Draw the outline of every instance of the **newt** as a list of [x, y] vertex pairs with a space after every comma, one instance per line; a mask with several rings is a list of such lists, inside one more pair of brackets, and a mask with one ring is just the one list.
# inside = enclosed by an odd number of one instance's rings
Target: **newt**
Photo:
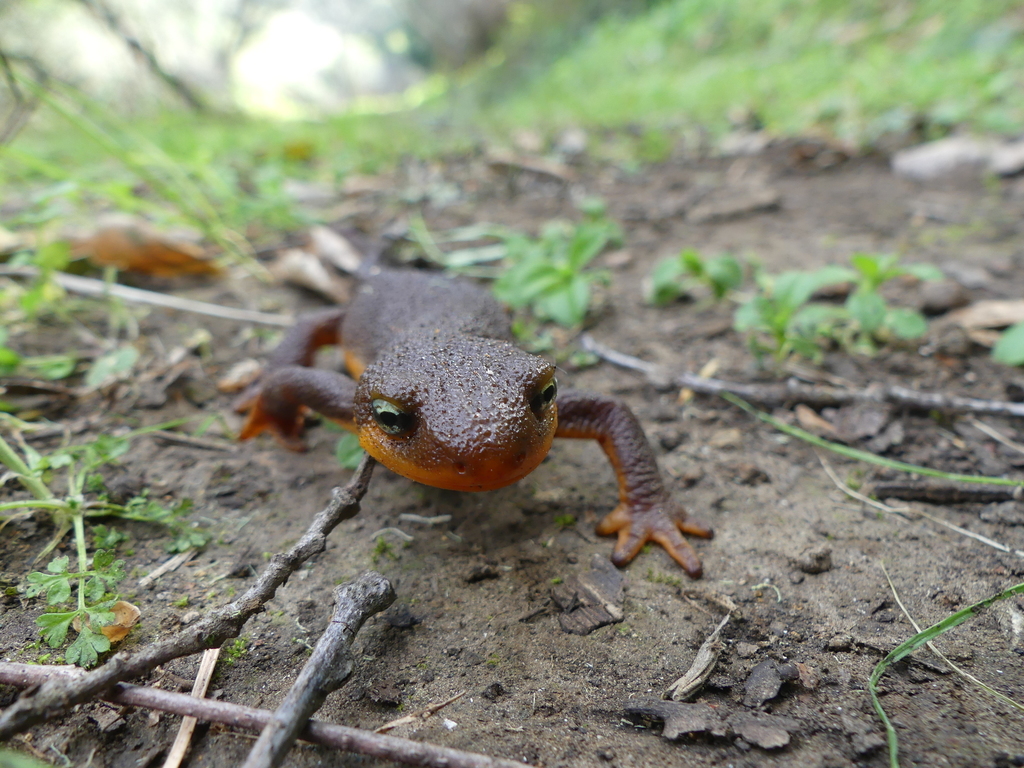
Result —
[[[301, 317], [271, 354], [260, 378], [237, 402], [236, 410], [249, 413], [240, 436], [243, 441], [270, 430], [289, 449], [304, 450], [301, 434], [306, 413], [314, 411], [357, 434], [362, 448], [395, 473], [427, 485], [459, 491], [485, 491], [504, 487], [530, 474], [546, 456], [554, 438], [594, 439], [601, 445], [617, 476], [620, 504], [597, 524], [598, 535], [618, 535], [611, 559], [619, 568], [629, 563], [648, 540], [661, 544], [692, 578], [702, 574], [701, 560], [683, 534], [711, 539], [712, 528], [693, 518], [668, 494], [652, 449], [635, 415], [620, 398], [559, 388], [554, 364], [518, 348], [513, 342], [508, 314], [489, 292], [474, 284], [434, 273], [373, 267], [349, 304]], [[340, 345], [348, 375], [312, 367], [318, 347]]]

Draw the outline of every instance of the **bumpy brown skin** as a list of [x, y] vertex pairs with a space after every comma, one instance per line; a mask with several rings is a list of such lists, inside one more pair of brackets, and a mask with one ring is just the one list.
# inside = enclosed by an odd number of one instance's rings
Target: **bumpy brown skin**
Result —
[[[512, 345], [507, 315], [488, 293], [473, 285], [432, 274], [410, 271], [381, 271], [364, 282], [349, 307], [328, 310], [300, 319], [271, 356], [261, 380], [237, 402], [237, 410], [250, 412], [240, 437], [245, 440], [269, 429], [289, 448], [302, 450], [301, 433], [305, 411], [314, 410], [358, 434], [362, 446], [389, 469], [419, 482], [451, 490], [478, 491], [500, 488], [522, 478], [542, 462], [554, 437], [597, 439], [609, 458], [618, 478], [620, 503], [597, 527], [598, 534], [619, 536], [611, 559], [618, 567], [628, 564], [647, 541], [658, 542], [694, 579], [702, 574], [700, 559], [681, 533], [710, 538], [711, 528], [689, 517], [665, 490], [652, 450], [635, 416], [620, 399], [566, 390], [549, 403], [555, 366]], [[311, 367], [318, 347], [331, 343], [344, 346], [347, 371], [359, 381], [342, 374]], [[390, 434], [379, 414], [381, 405], [403, 412], [403, 430]]]

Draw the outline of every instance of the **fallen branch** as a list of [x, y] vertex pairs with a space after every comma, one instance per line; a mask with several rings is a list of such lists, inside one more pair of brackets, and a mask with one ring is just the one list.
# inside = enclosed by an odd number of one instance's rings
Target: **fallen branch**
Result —
[[328, 694], [341, 687], [350, 675], [355, 665], [349, 650], [357, 633], [367, 618], [387, 608], [395, 599], [395, 593], [390, 582], [379, 573], [371, 571], [362, 575], [357, 581], [342, 585], [336, 590], [334, 615], [292, 687], [251, 750], [242, 768], [275, 768], [283, 763], [292, 745], [313, 713], [321, 707]]
[[809, 385], [792, 378], [780, 384], [746, 384], [702, 377], [687, 373], [673, 374], [666, 369], [602, 345], [586, 333], [580, 339], [581, 347], [616, 365], [643, 373], [653, 386], [686, 388], [700, 394], [715, 395], [730, 393], [768, 407], [780, 407], [802, 402], [815, 408], [836, 407], [857, 403], [887, 403], [930, 411], [985, 413], [1024, 417], [1024, 403], [979, 399], [929, 392], [921, 392], [898, 386], [872, 385], [863, 389], [846, 389], [821, 385]]
[[326, 550], [326, 537], [341, 521], [351, 518], [358, 512], [360, 499], [365, 494], [375, 461], [366, 455], [351, 481], [343, 488], [334, 489], [331, 503], [318, 514], [300, 540], [286, 553], [276, 554], [254, 584], [238, 599], [218, 609], [167, 639], [151, 644], [135, 653], [123, 651], [113, 656], [106, 664], [79, 678], [49, 680], [33, 693], [18, 700], [0, 715], [0, 743], [35, 725], [58, 716], [74, 706], [88, 701], [102, 694], [118, 682], [146, 675], [156, 667], [169, 661], [222, 645], [226, 640], [237, 636], [248, 619], [260, 612], [282, 584], [309, 558]]
[[[90, 296], [113, 296], [128, 302], [143, 304], [231, 320], [283, 327], [289, 327], [294, 324], [294, 317], [282, 314], [274, 314], [217, 305], [127, 286], [55, 271], [50, 274], [49, 278], [68, 291]], [[38, 269], [29, 266], [19, 267], [0, 265], [0, 276], [34, 278], [38, 276]]]
[[965, 487], [956, 485], [919, 482], [888, 482], [875, 484], [872, 488], [872, 492], [878, 499], [892, 498], [907, 501], [917, 501], [939, 505], [969, 503], [988, 503], [1010, 501], [1018, 501], [1024, 498], [1024, 486], [1010, 487]]
[[[337, 749], [410, 765], [431, 768], [523, 768], [523, 763], [423, 743], [348, 727], [310, 720], [300, 735], [304, 740]], [[258, 731], [270, 723], [273, 712], [210, 699], [201, 699], [185, 694], [149, 687], [118, 683], [101, 695], [103, 699], [117, 704], [158, 710], [174, 714], [196, 717], [202, 721], [222, 723], [236, 728]], [[48, 666], [0, 662], [0, 683], [23, 687], [46, 685], [58, 679], [65, 682], [80, 680], [88, 675], [79, 669], [68, 666]]]

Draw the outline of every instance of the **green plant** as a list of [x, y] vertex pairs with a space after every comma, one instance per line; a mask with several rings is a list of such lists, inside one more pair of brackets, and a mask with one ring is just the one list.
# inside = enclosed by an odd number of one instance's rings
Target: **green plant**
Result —
[[359, 464], [363, 457], [365, 452], [360, 445], [358, 436], [349, 432], [345, 432], [339, 439], [336, 447], [335, 456], [340, 466], [349, 469], [355, 469]]
[[65, 652], [65, 661], [85, 667], [95, 666], [100, 653], [110, 650], [110, 642], [101, 629], [114, 623], [115, 617], [112, 608], [119, 598], [113, 591], [125, 576], [123, 560], [115, 560], [112, 552], [97, 549], [92, 558], [90, 567], [85, 548], [83, 535], [75, 539], [81, 543], [78, 550], [78, 572], [69, 571], [70, 558], [66, 556], [57, 557], [47, 564], [46, 572], [35, 572], [28, 574], [25, 595], [31, 598], [44, 593], [47, 605], [51, 608], [70, 602], [73, 588], [71, 582], [76, 582], [77, 606], [71, 610], [46, 612], [36, 620], [45, 642], [52, 648], [58, 648], [63, 644], [73, 623], [77, 623], [78, 636]]
[[570, 528], [576, 524], [576, 517], [570, 514], [562, 514], [564, 515], [559, 515], [554, 518], [554, 523], [558, 528], [563, 529]]
[[855, 287], [846, 300], [844, 307], [849, 317], [839, 324], [837, 338], [844, 347], [869, 354], [876, 352], [875, 341], [884, 341], [890, 338], [911, 339], [921, 337], [927, 330], [927, 321], [920, 312], [906, 307], [890, 307], [878, 291], [886, 282], [907, 275], [923, 280], [943, 279], [942, 272], [933, 266], [924, 264], [906, 265], [899, 264], [898, 257], [892, 254], [882, 255], [858, 253], [851, 257]]
[[704, 259], [695, 249], [685, 249], [675, 256], [660, 260], [652, 272], [646, 298], [648, 302], [658, 306], [664, 305], [690, 292], [695, 286], [702, 285], [707, 286], [716, 300], [721, 300], [730, 291], [739, 287], [743, 278], [743, 268], [739, 261], [729, 254]]
[[[66, 653], [68, 662], [89, 666], [96, 663], [99, 654], [109, 649], [110, 643], [101, 630], [115, 621], [111, 608], [120, 597], [112, 591], [125, 574], [123, 561], [115, 559], [113, 548], [126, 537], [119, 532], [99, 525], [94, 531], [95, 552], [89, 558], [85, 527], [86, 517], [114, 515], [126, 519], [175, 524], [176, 515], [189, 507], [184, 503], [168, 509], [140, 495], [123, 504], [112, 503], [101, 493], [91, 500], [88, 496], [102, 491], [104, 483], [96, 471], [104, 465], [113, 462], [127, 451], [133, 433], [126, 437], [101, 436], [86, 444], [64, 447], [44, 456], [22, 441], [20, 454], [0, 437], [0, 461], [9, 471], [3, 479], [17, 479], [34, 498], [0, 503], [0, 527], [13, 519], [44, 511], [49, 514], [56, 528], [55, 534], [37, 558], [41, 559], [54, 549], [69, 530], [73, 530], [78, 570], [71, 570], [69, 556], [56, 557], [47, 564], [45, 572], [32, 572], [27, 577], [26, 597], [44, 596], [48, 606], [55, 607], [68, 602], [75, 591], [76, 603], [74, 609], [45, 613], [36, 620], [45, 641], [55, 649], [66, 640], [68, 628], [77, 620], [79, 634]], [[68, 492], [61, 498], [48, 486], [57, 471], [64, 471]]]
[[394, 561], [398, 560], [398, 556], [395, 552], [392, 544], [381, 536], [376, 541], [370, 555], [372, 564], [376, 566], [383, 557]]
[[[864, 354], [875, 354], [878, 345], [894, 338], [911, 339], [919, 337], [927, 331], [927, 321], [918, 311], [908, 308], [890, 306], [878, 290], [890, 280], [906, 275], [925, 280], [941, 278], [941, 271], [929, 265], [900, 265], [897, 256], [857, 253], [850, 258], [853, 269], [831, 266], [812, 271], [791, 271], [772, 277], [759, 272], [756, 276], [760, 291], [738, 308], [734, 318], [735, 329], [749, 332], [749, 340], [754, 353], [760, 355], [770, 351], [779, 362], [794, 353], [813, 359], [821, 358], [821, 340], [832, 339], [846, 349]], [[808, 303], [815, 292], [827, 286], [853, 282], [853, 287], [842, 306], [821, 303]]]
[[821, 355], [816, 340], [815, 329], [808, 333], [808, 324], [798, 315], [816, 291], [828, 285], [845, 282], [850, 275], [849, 271], [840, 267], [831, 266], [813, 271], [788, 271], [772, 277], [760, 271], [754, 276], [760, 290], [737, 309], [733, 320], [737, 331], [749, 333], [749, 344], [758, 358], [768, 351], [779, 361], [785, 360], [791, 353], [796, 353], [813, 359]]
[[1003, 332], [992, 350], [992, 356], [996, 361], [1013, 366], [1019, 366], [1024, 364], [1024, 321], [1011, 326]]
[[246, 636], [242, 636], [236, 638], [229, 643], [223, 646], [223, 657], [224, 663], [230, 666], [236, 663], [243, 658], [249, 649], [250, 639]]
[[576, 225], [560, 222], [549, 222], [537, 239], [518, 234], [510, 234], [505, 237], [508, 268], [494, 284], [494, 292], [499, 300], [515, 308], [529, 307], [537, 318], [552, 321], [569, 328], [581, 326], [590, 305], [592, 284], [609, 279], [607, 271], [587, 271], [588, 264], [608, 246], [621, 242], [621, 232], [617, 224], [605, 217], [604, 205], [596, 200], [584, 205], [584, 220]]
[[[911, 637], [891, 651], [875, 666], [868, 681], [868, 689], [874, 709], [886, 728], [890, 768], [899, 768], [898, 747], [898, 737], [894, 726], [882, 706], [878, 694], [877, 686], [888, 667], [913, 653], [939, 636], [981, 613], [995, 603], [1024, 593], [1024, 582], [975, 603], [951, 615]], [[1019, 708], [1017, 702], [999, 696]]]

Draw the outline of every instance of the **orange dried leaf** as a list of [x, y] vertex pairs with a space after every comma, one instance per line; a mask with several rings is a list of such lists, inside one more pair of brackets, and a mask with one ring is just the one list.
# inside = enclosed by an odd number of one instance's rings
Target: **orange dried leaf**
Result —
[[[99, 629], [111, 643], [117, 643], [124, 639], [132, 627], [139, 621], [141, 613], [137, 606], [120, 599], [110, 608], [115, 617], [114, 623]], [[77, 631], [81, 632], [81, 621], [77, 616], [72, 623], [72, 627]]]
[[159, 232], [146, 222], [135, 217], [111, 216], [91, 235], [76, 241], [73, 248], [74, 256], [87, 256], [93, 264], [103, 267], [112, 266], [120, 270], [128, 271], [160, 277], [174, 277], [184, 275], [219, 275], [223, 270], [208, 257], [204, 248], [182, 236]]

